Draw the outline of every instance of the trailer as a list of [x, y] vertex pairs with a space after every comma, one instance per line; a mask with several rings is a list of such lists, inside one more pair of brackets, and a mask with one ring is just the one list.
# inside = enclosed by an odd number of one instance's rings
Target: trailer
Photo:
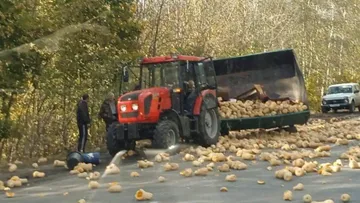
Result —
[[[261, 85], [262, 89], [271, 100], [288, 99], [294, 101], [301, 102], [308, 106], [307, 94], [303, 75], [298, 65], [294, 51], [290, 49], [276, 51], [249, 55], [236, 57], [217, 59], [213, 60], [218, 88], [218, 95], [222, 95], [225, 100], [236, 98], [252, 89], [257, 85]], [[257, 129], [259, 128], [264, 129], [288, 127], [293, 129], [295, 125], [302, 125], [306, 123], [310, 117], [310, 113], [309, 109], [301, 112], [290, 113], [279, 115], [268, 116], [248, 118], [221, 119], [221, 133], [226, 134], [231, 130]]]

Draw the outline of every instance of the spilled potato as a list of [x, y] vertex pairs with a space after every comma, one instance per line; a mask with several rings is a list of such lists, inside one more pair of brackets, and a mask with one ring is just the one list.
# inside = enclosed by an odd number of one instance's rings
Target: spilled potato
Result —
[[139, 201], [149, 200], [153, 198], [153, 194], [149, 192], [144, 191], [143, 189], [139, 189], [136, 193], [135, 195], [135, 199]]

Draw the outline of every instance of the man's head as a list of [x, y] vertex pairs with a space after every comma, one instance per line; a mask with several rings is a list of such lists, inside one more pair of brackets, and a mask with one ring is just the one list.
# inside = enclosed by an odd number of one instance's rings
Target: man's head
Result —
[[189, 80], [188, 82], [188, 86], [189, 90], [194, 90], [195, 88], [195, 84], [193, 80]]
[[115, 96], [113, 92], [109, 92], [107, 98], [111, 100], [114, 100], [115, 98]]
[[134, 88], [134, 92], [136, 90], [140, 90], [140, 84], [136, 85]]
[[89, 99], [89, 95], [88, 94], [84, 94], [83, 96], [82, 94], [82, 99], [86, 101], [90, 100]]

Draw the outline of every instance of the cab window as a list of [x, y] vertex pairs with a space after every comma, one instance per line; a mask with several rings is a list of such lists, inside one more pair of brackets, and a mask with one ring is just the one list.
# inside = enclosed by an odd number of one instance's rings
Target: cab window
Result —
[[179, 87], [179, 74], [178, 63], [176, 62], [168, 62], [170, 63], [165, 63], [153, 64], [145, 65], [142, 69], [142, 88], [159, 87], [165, 87], [174, 88]]
[[196, 70], [198, 70], [198, 76], [199, 84], [200, 88], [216, 88], [216, 83], [215, 72], [211, 61], [207, 62], [200, 62], [196, 64], [197, 66]]

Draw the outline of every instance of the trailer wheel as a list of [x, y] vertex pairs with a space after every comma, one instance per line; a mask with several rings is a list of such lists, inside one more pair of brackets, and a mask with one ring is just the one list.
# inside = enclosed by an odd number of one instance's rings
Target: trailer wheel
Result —
[[284, 130], [290, 133], [296, 133], [297, 131], [297, 129], [295, 125], [291, 125], [286, 128], [284, 128]]
[[229, 128], [221, 126], [221, 131], [220, 132], [222, 136], [229, 135], [230, 130], [229, 129]]
[[180, 138], [179, 128], [177, 124], [174, 121], [170, 120], [161, 120], [157, 125], [155, 130], [154, 133], [152, 143], [153, 148], [166, 149], [178, 143]]
[[199, 135], [195, 136], [194, 139], [197, 143], [203, 146], [209, 146], [217, 143], [220, 133], [220, 123], [219, 114], [217, 108], [211, 109], [206, 109], [205, 106], [202, 106], [199, 118]]
[[109, 126], [107, 134], [106, 139], [107, 148], [109, 153], [112, 157], [116, 155], [116, 153], [122, 150], [126, 150], [135, 149], [135, 141], [119, 140], [117, 140], [117, 137], [118, 123], [114, 123]]

